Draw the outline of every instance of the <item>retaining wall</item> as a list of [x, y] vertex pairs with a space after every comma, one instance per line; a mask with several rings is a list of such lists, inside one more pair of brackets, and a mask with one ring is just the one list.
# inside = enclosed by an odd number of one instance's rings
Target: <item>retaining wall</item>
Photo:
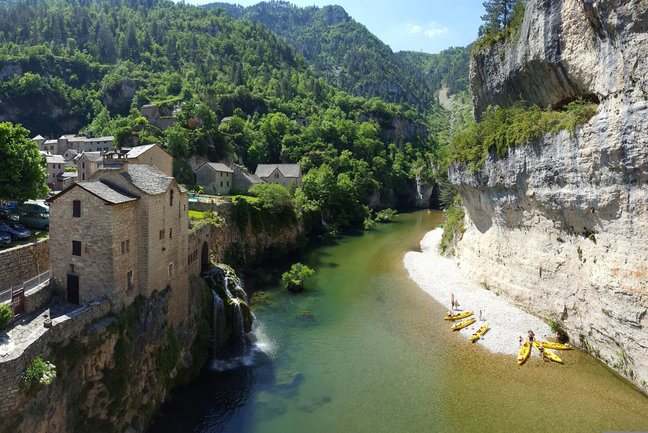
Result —
[[49, 269], [49, 238], [32, 243], [0, 251], [0, 291], [8, 289], [32, 278]]

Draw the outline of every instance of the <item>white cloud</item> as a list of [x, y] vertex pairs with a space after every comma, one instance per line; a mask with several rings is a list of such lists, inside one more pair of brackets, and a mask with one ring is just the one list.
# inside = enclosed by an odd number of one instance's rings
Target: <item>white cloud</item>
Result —
[[422, 29], [421, 26], [414, 24], [407, 24], [408, 29], [409, 33], [417, 33], [421, 32]]
[[428, 25], [424, 33], [424, 34], [430, 38], [433, 38], [442, 34], [446, 33], [448, 30], [448, 28], [444, 26], [440, 26], [437, 22], [434, 21], [429, 24]]

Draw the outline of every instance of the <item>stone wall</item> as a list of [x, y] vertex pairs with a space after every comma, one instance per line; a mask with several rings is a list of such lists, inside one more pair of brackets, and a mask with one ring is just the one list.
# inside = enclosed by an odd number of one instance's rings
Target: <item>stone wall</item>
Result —
[[33, 243], [0, 251], [0, 268], [1, 272], [0, 279], [0, 291], [6, 290], [14, 286], [19, 285], [32, 278], [49, 269], [49, 239], [44, 239]]
[[3, 359], [0, 370], [0, 419], [16, 415], [12, 409], [18, 408], [25, 404], [29, 398], [21, 390], [21, 375], [31, 360], [37, 356], [46, 352], [48, 345], [59, 343], [67, 339], [75, 338], [80, 335], [87, 325], [98, 318], [104, 316], [110, 309], [109, 301], [98, 305], [90, 307], [81, 307], [73, 313], [52, 320], [52, 327], [48, 329], [35, 341], [21, 353], [10, 359]]

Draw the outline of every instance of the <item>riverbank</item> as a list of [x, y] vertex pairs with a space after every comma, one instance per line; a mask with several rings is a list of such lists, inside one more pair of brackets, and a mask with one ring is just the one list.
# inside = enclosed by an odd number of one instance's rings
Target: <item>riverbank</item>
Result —
[[[449, 309], [452, 293], [460, 305], [460, 311], [475, 311], [476, 322], [458, 332], [468, 338], [481, 326], [487, 322], [490, 330], [476, 342], [494, 353], [517, 355], [519, 348], [519, 337], [526, 339], [528, 330], [533, 330], [538, 340], [553, 340], [554, 336], [547, 324], [540, 319], [509, 304], [492, 291], [488, 290], [469, 278], [458, 265], [456, 259], [441, 256], [437, 250], [443, 229], [437, 228], [427, 233], [420, 242], [421, 252], [411, 251], [405, 254], [403, 261], [411, 279], [438, 302]], [[481, 309], [483, 321], [478, 320]]]

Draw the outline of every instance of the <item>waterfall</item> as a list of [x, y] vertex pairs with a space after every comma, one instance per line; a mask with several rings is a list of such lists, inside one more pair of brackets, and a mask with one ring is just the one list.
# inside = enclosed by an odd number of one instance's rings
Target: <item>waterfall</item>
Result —
[[213, 298], [213, 354], [214, 358], [213, 367], [220, 370], [229, 369], [242, 364], [250, 364], [254, 351], [250, 339], [255, 337], [249, 335], [254, 318], [249, 308], [247, 295], [242, 287], [239, 279], [231, 268], [222, 265], [213, 267], [204, 277], [212, 290]]
[[212, 289], [213, 299], [213, 346], [214, 356], [218, 353], [225, 342], [225, 305], [223, 299], [218, 295], [216, 291]]

